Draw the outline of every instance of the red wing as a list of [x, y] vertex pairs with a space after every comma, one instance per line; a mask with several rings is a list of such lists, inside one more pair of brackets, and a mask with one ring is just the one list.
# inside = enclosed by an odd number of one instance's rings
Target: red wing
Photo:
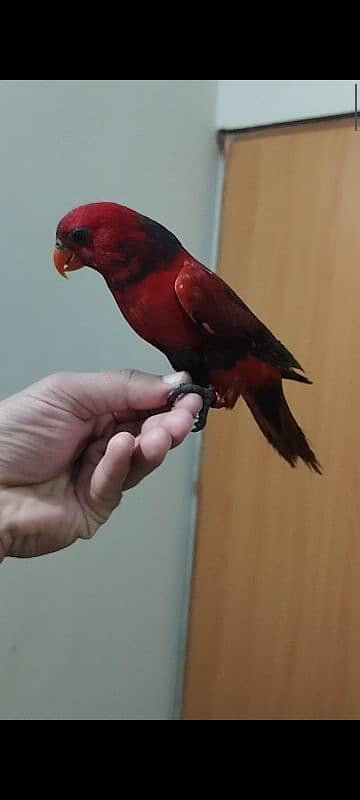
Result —
[[216, 275], [198, 263], [189, 259], [179, 274], [175, 283], [176, 294], [183, 308], [190, 318], [205, 332], [223, 338], [235, 338], [243, 336], [247, 338], [262, 328], [262, 324], [230, 288]]
[[294, 370], [304, 370], [292, 354], [250, 310], [222, 279], [195, 261], [189, 258], [175, 281], [175, 292], [184, 310], [205, 335], [214, 337], [231, 342], [231, 346], [236, 348], [243, 354], [247, 352], [278, 368], [284, 378], [309, 383], [308, 379], [299, 376]]

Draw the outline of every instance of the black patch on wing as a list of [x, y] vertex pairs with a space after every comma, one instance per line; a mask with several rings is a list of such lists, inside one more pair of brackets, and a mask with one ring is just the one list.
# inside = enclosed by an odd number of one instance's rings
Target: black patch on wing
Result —
[[278, 340], [274, 336], [266, 327], [259, 323], [259, 328], [252, 336], [251, 346], [249, 352], [270, 365], [275, 367], [281, 371], [297, 370], [304, 371], [299, 363], [288, 349]]
[[[207, 386], [209, 383], [209, 371], [216, 369], [231, 369], [241, 357], [238, 350], [233, 350], [218, 347], [210, 349], [174, 350], [163, 350], [163, 351], [175, 371], [185, 371], [189, 372], [195, 382], [199, 385]], [[242, 357], [246, 357], [247, 353]]]
[[[293, 363], [291, 353], [289, 360], [283, 353], [281, 344], [280, 355], [276, 347], [276, 340], [268, 341], [246, 336], [232, 339], [227, 341], [218, 339], [213, 335], [204, 332], [204, 347], [191, 350], [169, 350], [163, 351], [176, 371], [186, 370], [199, 385], [208, 385], [207, 377], [210, 371], [216, 369], [232, 369], [236, 363], [251, 355], [268, 364], [278, 369], [282, 378], [306, 384], [312, 383], [305, 376], [297, 374], [288, 364]], [[284, 347], [285, 355], [289, 352]]]

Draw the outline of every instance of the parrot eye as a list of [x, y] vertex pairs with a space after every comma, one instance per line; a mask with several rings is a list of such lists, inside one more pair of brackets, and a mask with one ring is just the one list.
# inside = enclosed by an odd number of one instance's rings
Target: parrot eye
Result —
[[69, 235], [69, 238], [71, 242], [76, 244], [85, 245], [89, 242], [90, 232], [88, 228], [80, 227], [72, 230]]

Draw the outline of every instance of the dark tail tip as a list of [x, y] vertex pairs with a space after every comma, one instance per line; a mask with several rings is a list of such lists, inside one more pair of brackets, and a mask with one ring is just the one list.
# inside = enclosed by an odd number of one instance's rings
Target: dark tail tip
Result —
[[[315, 472], [322, 477], [323, 473], [323, 469], [321, 465], [316, 457], [314, 453], [309, 446], [301, 430], [302, 435], [304, 438], [306, 445], [306, 453], [303, 455], [299, 455], [298, 458], [301, 458], [309, 469]], [[296, 467], [296, 461], [294, 465]]]
[[291, 369], [287, 369], [282, 372], [282, 378], [288, 380], [308, 385], [313, 385], [313, 382], [306, 377], [305, 375], [301, 375]]
[[297, 423], [290, 410], [284, 395], [281, 383], [274, 382], [260, 389], [254, 390], [245, 394], [244, 398], [251, 412], [265, 437], [275, 449], [289, 464], [292, 468], [296, 467], [299, 459], [303, 461], [309, 469], [320, 475], [324, 474], [322, 468], [315, 454], [312, 450], [303, 432]]

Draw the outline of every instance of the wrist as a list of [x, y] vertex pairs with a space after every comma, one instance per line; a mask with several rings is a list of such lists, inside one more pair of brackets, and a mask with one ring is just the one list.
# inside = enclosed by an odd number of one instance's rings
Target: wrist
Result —
[[0, 486], [0, 563], [10, 554], [13, 538], [13, 533], [12, 514], [11, 507], [10, 490]]

